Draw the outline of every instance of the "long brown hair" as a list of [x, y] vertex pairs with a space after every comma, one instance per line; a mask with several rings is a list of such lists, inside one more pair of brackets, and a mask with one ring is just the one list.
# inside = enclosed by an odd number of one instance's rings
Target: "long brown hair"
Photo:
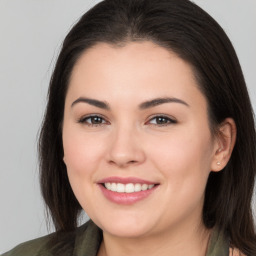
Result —
[[73, 27], [65, 39], [52, 76], [49, 89], [48, 102], [39, 142], [41, 185], [43, 197], [48, 208], [57, 231], [69, 231], [76, 228], [81, 207], [73, 193], [67, 177], [66, 167], [63, 162], [62, 126], [65, 98], [70, 76], [74, 65], [83, 52], [97, 43], [102, 42], [121, 46], [127, 42], [149, 40], [176, 53], [193, 67], [198, 83], [208, 102], [208, 109], [211, 128], [217, 127], [225, 118], [229, 117], [233, 118], [237, 126], [237, 141], [230, 160], [224, 170], [218, 173], [211, 173], [206, 187], [203, 214], [203, 220], [206, 227], [210, 228], [217, 225], [229, 236], [231, 243], [247, 255], [256, 256], [256, 239], [251, 206], [256, 170], [256, 135], [252, 108], [239, 62], [233, 46], [223, 30], [212, 17], [196, 5], [187, 0], [105, 0], [98, 4], [82, 16], [78, 23]]

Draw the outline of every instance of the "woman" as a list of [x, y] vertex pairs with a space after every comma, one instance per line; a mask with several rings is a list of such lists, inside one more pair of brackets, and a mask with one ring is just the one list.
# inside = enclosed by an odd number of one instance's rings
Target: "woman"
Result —
[[[251, 207], [255, 173], [255, 131], [252, 109], [240, 65], [231, 43], [219, 25], [206, 13], [188, 0], [105, 0], [86, 13], [68, 34], [64, 42], [50, 83], [48, 103], [39, 144], [42, 193], [56, 229], [56, 233], [21, 245], [3, 255], [112, 255], [195, 255], [200, 256], [241, 255], [256, 256], [256, 240]], [[91, 220], [77, 229], [77, 220], [83, 208]]]

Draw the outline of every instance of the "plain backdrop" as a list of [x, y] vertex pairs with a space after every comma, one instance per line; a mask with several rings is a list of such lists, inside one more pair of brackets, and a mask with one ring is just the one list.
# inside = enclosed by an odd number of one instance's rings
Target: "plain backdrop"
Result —
[[[47, 89], [52, 70], [62, 42], [66, 34], [81, 15], [99, 1], [87, 0], [0, 0], [0, 118], [1, 122], [0, 129], [0, 235], [0, 253], [10, 249], [19, 243], [47, 234], [46, 224], [44, 219], [45, 213], [38, 183], [37, 146], [37, 137], [45, 106]], [[255, 111], [256, 108], [256, 0], [196, 0], [195, 2], [213, 16], [225, 30], [233, 43], [239, 57]]]

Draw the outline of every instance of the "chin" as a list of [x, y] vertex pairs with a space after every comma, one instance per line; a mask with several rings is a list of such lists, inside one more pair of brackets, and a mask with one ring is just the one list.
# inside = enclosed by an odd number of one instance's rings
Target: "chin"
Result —
[[95, 220], [95, 224], [99, 226], [103, 231], [114, 236], [118, 237], [135, 238], [144, 236], [148, 234], [150, 230], [150, 226], [152, 226], [152, 220], [147, 224], [144, 218], [144, 221], [139, 221], [136, 217], [136, 219], [132, 218], [132, 219], [123, 218], [117, 219], [119, 218], [112, 218], [112, 220], [110, 221], [106, 221], [106, 219], [102, 222], [98, 223]]
[[106, 229], [103, 229], [103, 231], [117, 237], [124, 238], [137, 238], [145, 236], [148, 234], [148, 230], [143, 228], [132, 226], [134, 227], [128, 226], [130, 227], [121, 227], [117, 226], [113, 227], [113, 226], [111, 227], [106, 227]]

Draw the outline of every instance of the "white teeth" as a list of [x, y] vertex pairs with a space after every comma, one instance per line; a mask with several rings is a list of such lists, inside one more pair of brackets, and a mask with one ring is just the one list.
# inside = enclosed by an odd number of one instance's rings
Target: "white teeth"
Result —
[[123, 193], [125, 192], [125, 185], [120, 183], [117, 183], [117, 187], [116, 185], [117, 189], [116, 192]]
[[149, 185], [149, 189], [153, 188], [154, 187], [153, 183], [152, 185]]
[[142, 188], [143, 192], [144, 191], [148, 189], [148, 185], [147, 184], [143, 184], [141, 188]]
[[130, 183], [128, 184], [126, 184], [125, 187], [125, 192], [128, 193], [133, 193], [134, 191], [134, 184]]
[[105, 183], [105, 187], [109, 190], [111, 190], [111, 183]]
[[123, 193], [131, 193], [143, 191], [150, 189], [151, 189], [156, 185], [152, 184], [150, 185], [146, 184], [142, 184], [136, 183], [137, 184], [130, 183], [126, 184], [118, 183], [104, 183], [106, 189], [110, 190], [114, 192]]
[[141, 185], [142, 184], [135, 184], [135, 192], [138, 192], [142, 190]]
[[112, 183], [110, 189], [112, 191], [116, 192], [117, 190], [117, 184], [116, 183]]

